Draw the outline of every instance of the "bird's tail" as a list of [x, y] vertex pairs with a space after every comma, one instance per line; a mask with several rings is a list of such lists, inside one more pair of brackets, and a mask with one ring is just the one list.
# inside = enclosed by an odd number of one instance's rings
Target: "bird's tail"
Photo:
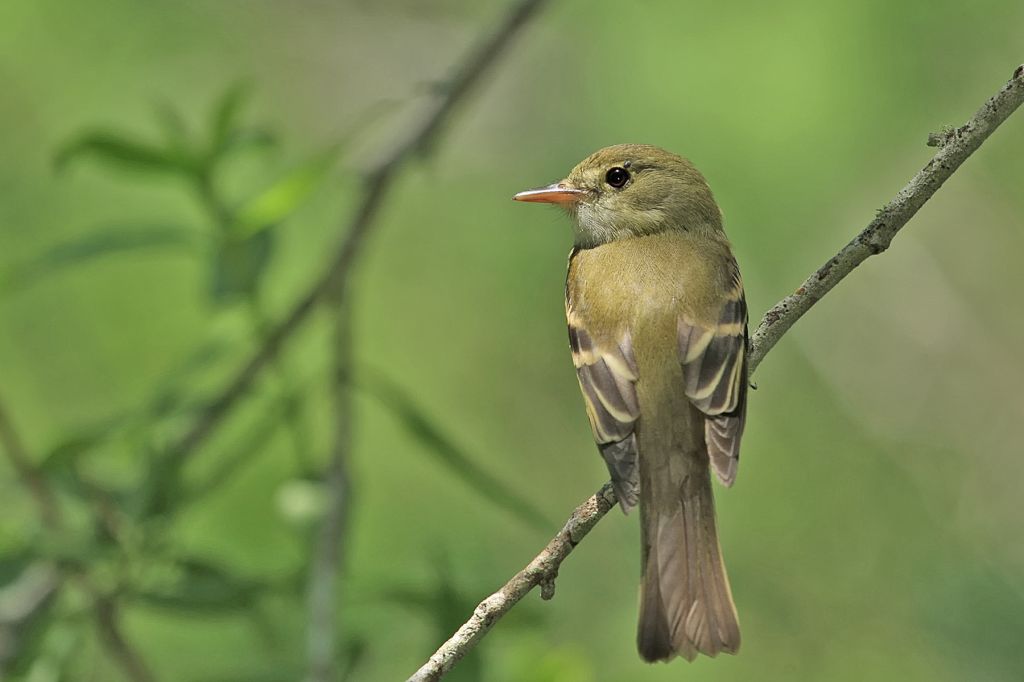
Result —
[[737, 653], [740, 642], [739, 626], [717, 535], [714, 507], [707, 459], [673, 453], [672, 461], [661, 462], [641, 455], [641, 474], [642, 578], [637, 642], [640, 656], [649, 662], [670, 660], [678, 655], [692, 661], [699, 652], [713, 657], [721, 652]]

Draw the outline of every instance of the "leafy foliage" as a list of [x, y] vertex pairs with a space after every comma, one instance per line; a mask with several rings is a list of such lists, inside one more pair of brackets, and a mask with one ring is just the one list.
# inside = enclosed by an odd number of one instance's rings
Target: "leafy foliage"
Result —
[[141, 222], [132, 227], [120, 226], [105, 227], [77, 241], [64, 244], [0, 277], [0, 287], [8, 290], [23, 286], [59, 270], [101, 257], [140, 250], [180, 247], [192, 255], [210, 254], [210, 297], [215, 302], [228, 305], [254, 298], [272, 260], [274, 244], [272, 232], [301, 208], [325, 182], [341, 151], [340, 145], [331, 146], [285, 172], [269, 186], [242, 200], [227, 199], [217, 188], [217, 179], [228, 161], [248, 150], [272, 148], [277, 144], [276, 136], [266, 129], [246, 124], [244, 115], [250, 94], [247, 84], [238, 84], [226, 90], [213, 107], [204, 136], [193, 135], [179, 112], [167, 103], [157, 107], [157, 118], [164, 140], [148, 141], [110, 130], [81, 133], [63, 145], [54, 156], [55, 167], [62, 172], [74, 164], [92, 163], [137, 174], [178, 179], [198, 201], [210, 224], [201, 230]]
[[[184, 476], [182, 454], [168, 449], [167, 442], [188, 420], [202, 419], [210, 397], [196, 394], [195, 379], [246, 341], [211, 338], [198, 345], [134, 410], [64, 435], [43, 452], [36, 470], [59, 495], [59, 503], [87, 513], [87, 525], [52, 528], [36, 551], [0, 553], [0, 584], [12, 585], [42, 555], [60, 566], [60, 586], [76, 603], [109, 600], [140, 609], [194, 619], [256, 617], [267, 598], [301, 599], [301, 575], [274, 578], [246, 575], [217, 558], [188, 551], [175, 540], [174, 525], [192, 506], [217, 494], [233, 480], [283, 426], [291, 433], [300, 471], [282, 486], [281, 512], [303, 536], [324, 510], [309, 503], [322, 495], [322, 473], [308, 463], [314, 461], [302, 422], [305, 404], [315, 392], [280, 360], [275, 365], [278, 383], [267, 408], [239, 440], [204, 468], [202, 476]], [[89, 165], [120, 171], [127, 180], [145, 176], [184, 188], [205, 219], [203, 225], [183, 226], [142, 219], [101, 226], [0, 273], [0, 291], [13, 294], [70, 269], [142, 252], [177, 253], [208, 262], [208, 299], [224, 312], [238, 311], [250, 320], [251, 341], [262, 343], [269, 325], [264, 316], [260, 290], [274, 260], [279, 231], [328, 181], [345, 144], [334, 144], [283, 171], [267, 185], [240, 198], [225, 196], [220, 179], [227, 163], [240, 154], [277, 146], [277, 135], [245, 120], [251, 88], [242, 82], [227, 89], [210, 110], [204, 130], [198, 135], [175, 107], [165, 103], [155, 107], [160, 136], [151, 140], [108, 129], [84, 132], [71, 138], [55, 153], [54, 164], [58, 171]], [[534, 528], [549, 530], [552, 525], [534, 505], [479, 466], [396, 384], [373, 371], [363, 386], [397, 417], [438, 463], [493, 504]], [[11, 632], [12, 655], [0, 657], [0, 674], [28, 675], [46, 660], [63, 669], [69, 654], [66, 646], [49, 655], [67, 627], [81, 634], [91, 621], [67, 615], [51, 597]], [[436, 595], [403, 595], [407, 605], [434, 614], [439, 634], [455, 625], [471, 605], [444, 571]], [[132, 484], [106, 482], [92, 473], [93, 462], [127, 446], [140, 466]], [[370, 652], [369, 640], [347, 632], [339, 643], [340, 677], [350, 677]], [[483, 663], [475, 658], [461, 668], [454, 679], [478, 679]], [[286, 666], [266, 679], [294, 676], [294, 668]], [[297, 493], [304, 500], [302, 509], [295, 507]], [[258, 679], [263, 670], [244, 679]]]
[[132, 596], [134, 600], [146, 605], [178, 611], [186, 615], [231, 614], [248, 611], [254, 607], [256, 599], [268, 589], [268, 582], [244, 578], [228, 569], [202, 558], [184, 558], [173, 564], [177, 577], [169, 584], [136, 590]]
[[32, 260], [8, 269], [0, 279], [0, 291], [10, 293], [43, 280], [68, 268], [85, 264], [109, 256], [145, 250], [167, 251], [174, 249], [193, 256], [197, 254], [201, 248], [200, 236], [193, 230], [172, 225], [150, 224], [100, 226], [82, 239], [56, 246]]
[[186, 176], [193, 172], [194, 160], [176, 148], [162, 148], [109, 131], [99, 131], [84, 134], [74, 139], [59, 150], [54, 159], [57, 170], [64, 170], [71, 162], [83, 159], [90, 159], [117, 168], [134, 172], [157, 173]]

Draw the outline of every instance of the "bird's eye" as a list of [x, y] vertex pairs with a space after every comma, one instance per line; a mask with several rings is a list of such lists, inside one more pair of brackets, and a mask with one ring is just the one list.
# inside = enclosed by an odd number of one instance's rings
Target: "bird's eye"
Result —
[[607, 171], [605, 179], [609, 185], [615, 188], [621, 188], [626, 184], [630, 177], [629, 171], [622, 167], [613, 167]]

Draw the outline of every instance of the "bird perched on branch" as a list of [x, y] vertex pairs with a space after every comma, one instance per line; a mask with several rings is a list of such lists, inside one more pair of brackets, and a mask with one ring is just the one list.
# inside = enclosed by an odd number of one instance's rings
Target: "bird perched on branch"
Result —
[[747, 373], [747, 312], [741, 276], [722, 225], [722, 215], [703, 176], [688, 160], [654, 146], [629, 144], [604, 148], [585, 159], [559, 183], [515, 194], [515, 200], [556, 204], [567, 210], [575, 225], [575, 243], [570, 255], [565, 293], [570, 347], [595, 439], [606, 463], [622, 509], [627, 512], [639, 504], [642, 534], [642, 578], [637, 642], [640, 655], [647, 661], [669, 660], [678, 655], [692, 661], [698, 654], [736, 653], [740, 643], [739, 625], [717, 535], [710, 471], [727, 487], [735, 481], [746, 409]]

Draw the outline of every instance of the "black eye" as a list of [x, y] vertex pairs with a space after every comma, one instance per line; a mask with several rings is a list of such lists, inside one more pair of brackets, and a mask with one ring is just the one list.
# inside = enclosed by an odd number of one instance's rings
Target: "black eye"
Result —
[[606, 172], [606, 182], [611, 186], [615, 188], [622, 188], [630, 178], [629, 172], [623, 167], [614, 167]]

